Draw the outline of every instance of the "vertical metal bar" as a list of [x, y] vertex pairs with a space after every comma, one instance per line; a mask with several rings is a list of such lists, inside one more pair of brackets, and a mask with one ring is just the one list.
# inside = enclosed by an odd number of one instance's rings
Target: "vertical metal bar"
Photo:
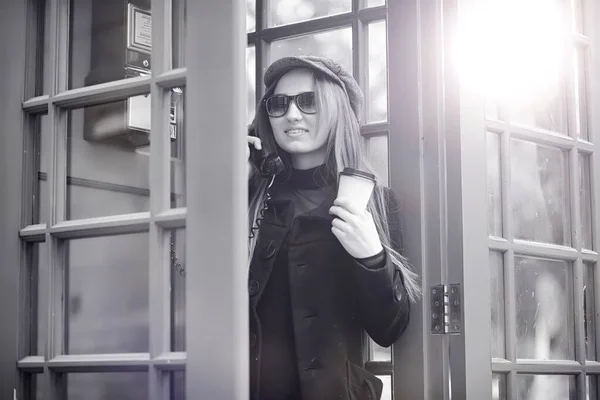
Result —
[[[357, 18], [352, 21], [351, 33], [352, 37], [352, 73], [359, 86], [363, 91], [364, 95], [365, 105], [361, 111], [360, 124], [363, 125], [367, 122], [367, 110], [369, 107], [369, 97], [367, 73], [368, 63], [368, 26]], [[370, 339], [368, 335], [363, 332], [363, 342], [362, 356], [365, 361], [370, 360]], [[352, 11], [356, 14], [359, 8], [365, 0], [352, 0]], [[369, 154], [369, 149], [366, 149], [366, 154]], [[371, 139], [366, 139], [367, 144]]]
[[[417, 39], [420, 43], [420, 76], [418, 80], [421, 87], [422, 107], [421, 128], [423, 137], [422, 142], [422, 175], [424, 190], [427, 195], [422, 210], [424, 221], [423, 229], [425, 252], [423, 265], [430, 265], [430, 268], [423, 268], [423, 282], [426, 282], [423, 300], [425, 313], [423, 333], [427, 338], [428, 352], [426, 361], [427, 367], [425, 378], [427, 383], [427, 395], [432, 399], [446, 399], [450, 398], [449, 339], [446, 335], [430, 335], [429, 320], [432, 306], [430, 292], [432, 285], [447, 284], [447, 271], [442, 271], [442, 264], [445, 258], [442, 248], [441, 232], [445, 229], [441, 214], [442, 209], [440, 205], [445, 194], [440, 183], [440, 159], [444, 131], [443, 66], [443, 29], [442, 0], [437, 0], [420, 4], [421, 21]], [[390, 101], [389, 112], [394, 113], [395, 105]], [[395, 71], [390, 67], [388, 77], [391, 79]], [[393, 41], [389, 41], [389, 48], [392, 49]], [[395, 21], [390, 14], [388, 21]], [[402, 360], [396, 360], [397, 366]]]
[[[389, 103], [393, 105], [389, 117], [390, 187], [396, 193], [400, 200], [402, 226], [405, 233], [404, 240], [405, 256], [410, 260], [416, 271], [421, 276], [423, 288], [430, 284], [427, 268], [436, 269], [432, 264], [427, 263], [425, 219], [425, 198], [423, 154], [423, 120], [420, 112], [424, 101], [419, 83], [423, 78], [421, 74], [421, 6], [429, 11], [430, 5], [416, 0], [410, 1], [392, 1], [388, 3], [388, 21], [394, 21], [387, 24], [387, 36], [390, 40], [388, 57], [389, 75]], [[411, 307], [411, 322], [403, 336], [394, 344], [392, 357], [395, 363], [393, 382], [395, 399], [413, 398], [424, 399], [437, 398], [429, 395], [441, 382], [429, 380], [428, 361], [430, 354], [426, 300]], [[430, 18], [431, 12], [425, 13]], [[426, 103], [427, 110], [431, 103]]]
[[23, 68], [22, 62], [28, 53], [36, 50], [27, 46], [25, 33], [28, 26], [27, 1], [2, 3], [1, 12], [0, 37], [4, 39], [0, 45], [0, 54], [5, 55], [2, 61], [3, 82], [0, 86], [0, 95], [2, 99], [2, 106], [0, 110], [0, 120], [3, 124], [0, 128], [0, 185], [3, 189], [0, 194], [1, 209], [0, 214], [0, 253], [2, 257], [0, 272], [0, 302], [7, 305], [2, 309], [2, 324], [0, 328], [0, 397], [13, 397], [13, 390], [19, 383], [19, 378], [15, 364], [20, 353], [16, 347], [19, 343], [19, 320], [22, 316], [21, 311], [17, 305], [19, 300], [19, 280], [22, 276], [20, 266], [24, 265], [21, 244], [16, 232], [22, 226], [20, 211], [24, 201], [21, 190], [24, 143], [23, 136], [24, 131], [23, 120], [24, 116], [21, 109], [23, 90], [27, 83], [27, 73]]
[[450, 351], [452, 398], [471, 399], [491, 399], [492, 385], [490, 335], [490, 324], [481, 321], [491, 321], [490, 294], [490, 270], [481, 266], [487, 264], [489, 257], [487, 223], [487, 197], [485, 103], [481, 94], [466, 85], [461, 86], [458, 75], [451, 58], [454, 42], [450, 32], [455, 32], [462, 20], [464, 10], [472, 9], [477, 0], [459, 0], [444, 3], [444, 53], [447, 57], [444, 70], [445, 122], [445, 140], [447, 163], [447, 225], [453, 234], [448, 236], [448, 282], [461, 283], [463, 288], [464, 334], [450, 338]]
[[[597, 22], [600, 17], [600, 7], [595, 0], [582, 0], [585, 32], [591, 39], [588, 53], [589, 57], [585, 57], [586, 85], [585, 95], [587, 99], [588, 109], [588, 124], [589, 140], [596, 147], [600, 142], [600, 97], [600, 28]], [[592, 199], [592, 226], [593, 248], [597, 252], [600, 248], [600, 155], [595, 150], [590, 158], [590, 175]], [[595, 310], [600, 310], [600, 274], [598, 262], [594, 266], [594, 296]], [[600, 340], [600, 319], [596, 315], [594, 319], [595, 329], [596, 351], [595, 360], [600, 357], [598, 351]]]
[[57, 0], [59, 8], [57, 17], [59, 24], [55, 33], [56, 35], [56, 57], [54, 60], [57, 64], [55, 73], [53, 77], [55, 81], [55, 85], [53, 94], [59, 93], [68, 89], [69, 75], [69, 64], [70, 56], [69, 52], [70, 34], [70, 10], [71, 2], [68, 0]]
[[[39, 274], [34, 274], [34, 251], [35, 245], [21, 242], [19, 247], [20, 253], [19, 283], [18, 287], [19, 305], [17, 328], [17, 360], [32, 354], [35, 344], [34, 340], [39, 335], [36, 314], [40, 312], [37, 308], [37, 304], [32, 304], [32, 295], [37, 287]], [[38, 178], [36, 173], [39, 169], [39, 159], [35, 150], [39, 148], [39, 138], [41, 122], [41, 117], [24, 113], [23, 118], [22, 133], [23, 151], [21, 156], [22, 168], [20, 217], [21, 221], [20, 227], [39, 222], [39, 203], [35, 204], [34, 199], [39, 202]], [[44, 67], [43, 52], [43, 45], [45, 1], [29, 0], [25, 3], [25, 60], [23, 86], [23, 100], [35, 96], [38, 87], [42, 86], [42, 74], [37, 74]], [[16, 384], [17, 395], [20, 399], [27, 390], [25, 386], [30, 379], [25, 379], [24, 373], [17, 374], [19, 380]], [[36, 307], [36, 312], [31, 312], [32, 307]]]
[[[256, 0], [256, 30], [257, 34], [260, 30], [261, 31], [270, 27], [272, 23], [270, 11], [271, 11], [271, 0]], [[260, 7], [258, 6], [260, 2]]]
[[[574, 323], [574, 358], [584, 366], [586, 358], [586, 350], [584, 320], [585, 316], [584, 309], [584, 294], [583, 290], [584, 282], [584, 267], [581, 257], [581, 231], [580, 194], [579, 189], [578, 154], [577, 145], [568, 152], [568, 182], [570, 207], [569, 207], [571, 223], [566, 226], [570, 226], [571, 246], [577, 250], [579, 254], [578, 258], [573, 264], [573, 301], [568, 303], [572, 304], [574, 308], [568, 315], [572, 316], [566, 320]], [[575, 73], [576, 63], [574, 59], [573, 46], [570, 40], [566, 40], [563, 50], [565, 54], [564, 63], [565, 95], [566, 101], [567, 131], [570, 136], [577, 139], [577, 133], [576, 114], [580, 112], [575, 106], [576, 102]], [[576, 376], [578, 399], [585, 400], [587, 393], [585, 367], [582, 372]], [[572, 18], [567, 18], [568, 34], [575, 31]], [[565, 2], [563, 6], [568, 15], [574, 14], [570, 2]]]
[[[448, 238], [449, 232], [448, 209], [449, 205], [448, 180], [448, 158], [446, 142], [447, 136], [447, 128], [446, 119], [447, 115], [446, 100], [446, 67], [445, 60], [446, 34], [445, 29], [446, 23], [449, 18], [445, 11], [444, 0], [439, 0], [434, 2], [436, 7], [435, 13], [436, 73], [435, 77], [437, 91], [436, 95], [437, 133], [435, 141], [437, 145], [435, 157], [436, 162], [434, 166], [425, 166], [426, 169], [430, 168], [436, 173], [437, 207], [436, 213], [439, 219], [439, 223], [437, 227], [435, 248], [439, 250], [439, 270], [440, 282], [446, 286], [450, 283], [456, 283], [456, 281], [448, 282], [449, 269], [448, 262], [449, 255]], [[449, 336], [444, 335], [440, 339], [442, 350], [441, 378], [443, 382], [443, 399], [447, 400], [451, 398], [453, 392], [451, 372], [452, 366], [451, 344], [452, 340]], [[455, 346], [455, 351], [464, 352], [463, 345]], [[455, 375], [460, 379], [460, 373]], [[455, 391], [459, 385], [454, 385]]]
[[[574, 322], [575, 348], [574, 350], [575, 360], [585, 366], [586, 354], [586, 350], [584, 320], [585, 315], [584, 310], [584, 294], [583, 290], [584, 282], [584, 267], [580, 253], [573, 265], [573, 300], [574, 312], [570, 314], [576, 319], [566, 318], [570, 322]], [[569, 166], [570, 196], [571, 206], [570, 206], [572, 233], [572, 246], [581, 253], [581, 230], [579, 194], [578, 163], [578, 149], [575, 147], [569, 151]], [[579, 399], [586, 400], [586, 376], [585, 371], [577, 376], [577, 390]], [[574, 119], [570, 119], [570, 125], [574, 125]]]
[[40, 171], [41, 157], [42, 132], [44, 132], [43, 115], [26, 115], [23, 132], [24, 136], [24, 144], [25, 154], [23, 154], [23, 187], [22, 191], [23, 195], [23, 207], [21, 219], [23, 227], [29, 224], [44, 223], [48, 221], [40, 221], [40, 182], [38, 172]]
[[36, 95], [36, 87], [42, 83], [37, 75], [40, 67], [43, 69], [43, 61], [39, 54], [44, 52], [39, 44], [43, 44], [43, 25], [44, 7], [40, 7], [40, 3], [43, 5], [44, 1], [26, 0], [26, 31], [25, 35], [26, 39], [25, 46], [25, 69], [24, 94], [23, 99], [27, 99]]
[[[171, 96], [171, 90], [161, 88], [153, 79], [151, 87], [150, 180], [150, 206], [151, 222], [149, 232], [149, 311], [150, 357], [154, 358], [165, 352], [170, 351], [170, 316], [171, 286], [169, 256], [170, 243], [168, 234], [154, 222], [154, 216], [161, 212], [170, 208], [170, 132], [169, 119]], [[170, 69], [172, 62], [172, 0], [151, 0], [152, 18], [152, 76], [155, 77]], [[150, 400], [168, 400], [170, 376], [151, 363], [149, 370], [149, 390]], [[194, 154], [190, 151], [186, 154]]]
[[[470, 96], [462, 90], [460, 104], [465, 106], [461, 111], [459, 131], [461, 135], [460, 150], [452, 147], [459, 147], [452, 135], [448, 135], [448, 224], [454, 234], [448, 238], [448, 281], [463, 284], [464, 329], [463, 335], [450, 338], [450, 358], [452, 374], [452, 398], [480, 399], [491, 397], [491, 377], [490, 327], [489, 323], [481, 324], [481, 321], [490, 321], [490, 273], [488, 268], [482, 268], [488, 261], [486, 193], [485, 156], [485, 142], [484, 111], [483, 106], [479, 111], [474, 104], [474, 99], [465, 99]], [[456, 127], [449, 126], [447, 132], [453, 131]]]
[[245, 101], [246, 96], [245, 61], [245, 0], [226, 0], [216, 1], [202, 0], [188, 3], [187, 37], [200, 38], [197, 42], [189, 41], [187, 47], [189, 108], [195, 111], [188, 114], [188, 125], [197, 129], [188, 139], [188, 154], [201, 153], [202, 157], [186, 157], [187, 171], [198, 171], [194, 178], [187, 181], [188, 205], [188, 242], [194, 245], [186, 246], [187, 274], [186, 304], [195, 306], [186, 309], [186, 337], [195, 339], [188, 342], [188, 376], [194, 378], [186, 380], [186, 395], [188, 399], [208, 398], [216, 400], [239, 400], [249, 398], [249, 368], [247, 266], [247, 181]]
[[[50, 308], [48, 318], [49, 322], [45, 360], [48, 361], [57, 355], [66, 354], [68, 349], [68, 321], [66, 315], [66, 298], [68, 298], [67, 260], [69, 247], [68, 243], [60, 240], [47, 233], [46, 240], [48, 247], [49, 266], [48, 283], [49, 287], [48, 304]], [[67, 112], [51, 105], [51, 142], [50, 169], [52, 173], [52, 179], [48, 173], [49, 187], [51, 192], [50, 199], [51, 213], [49, 227], [65, 219], [67, 198], [66, 193], [67, 131]], [[66, 375], [49, 370], [51, 400], [65, 399], [66, 395], [66, 384], [67, 380]]]
[[[368, 25], [357, 18], [352, 20], [352, 45], [353, 75], [364, 93], [365, 99], [365, 107], [363, 107], [361, 118], [361, 124], [365, 124], [367, 120], [367, 109], [369, 108], [368, 71]], [[352, 5], [355, 7], [359, 7], [359, 0], [353, 0]]]
[[[49, 304], [53, 308], [49, 317], [50, 323], [48, 338], [49, 342], [48, 359], [67, 352], [68, 326], [66, 307], [68, 296], [68, 275], [67, 270], [68, 244], [47, 234], [46, 238], [49, 248], [50, 283]], [[50, 168], [53, 174], [53, 181], [49, 179], [51, 216], [49, 226], [67, 220], [67, 182], [68, 111], [55, 106], [51, 103], [49, 107], [49, 118], [52, 111], [50, 120], [51, 150], [53, 154], [50, 158]], [[70, 0], [58, 0], [56, 15], [56, 29], [50, 33], [55, 35], [52, 82], [50, 86], [50, 99], [52, 103], [53, 96], [68, 89], [69, 59]], [[63, 399], [67, 397], [67, 378], [66, 374], [49, 371], [51, 400]]]
[[[66, 138], [67, 134], [65, 113], [52, 103], [53, 96], [66, 88], [66, 81], [68, 58], [65, 47], [68, 43], [68, 34], [69, 6], [67, 0], [50, 0], [50, 33], [52, 46], [47, 57], [49, 64], [49, 90], [50, 102], [48, 108], [48, 113], [50, 152], [48, 156], [49, 166], [48, 174], [49, 202], [49, 227], [65, 219], [66, 199]], [[45, 363], [55, 356], [65, 352], [65, 325], [62, 299], [63, 295], [63, 263], [64, 258], [59, 247], [60, 242], [47, 233], [45, 238], [48, 248], [48, 266], [49, 270], [45, 284], [47, 296], [46, 301], [47, 325], [46, 347], [44, 353]], [[66, 379], [46, 368], [46, 378], [42, 389], [50, 395], [50, 400], [58, 400], [66, 397]]]
[[[505, 351], [506, 357], [512, 364], [513, 369], [507, 375], [506, 384], [507, 400], [517, 400], [517, 380], [516, 367], [517, 357], [516, 346], [517, 342], [516, 333], [516, 296], [515, 273], [515, 257], [514, 250], [510, 249], [504, 253], [504, 292], [505, 330], [504, 335], [506, 343]], [[501, 152], [500, 156], [501, 164], [501, 192], [503, 237], [511, 243], [514, 238], [511, 208], [512, 201], [511, 188], [512, 171], [511, 170], [511, 143], [510, 130], [505, 130], [501, 135]], [[506, 121], [510, 124], [509, 116]]]
[[[37, 302], [33, 302], [33, 293], [37, 300], [40, 271], [36, 271], [37, 266], [36, 262], [38, 258], [34, 252], [36, 244], [21, 242], [20, 248], [21, 252], [19, 284], [19, 310], [17, 354], [18, 360], [29, 355], [37, 355], [44, 349], [38, 349], [36, 340], [39, 335], [43, 335], [44, 329], [40, 332], [36, 316], [41, 312], [45, 321], [46, 314], [41, 310], [37, 309]], [[37, 187], [37, 172], [39, 168], [39, 158], [36, 151], [39, 147], [41, 120], [41, 116], [23, 115], [23, 147], [22, 158], [21, 223], [20, 228], [34, 222], [38, 222], [39, 210], [39, 191]], [[22, 396], [26, 379], [21, 379], [17, 387], [17, 396]], [[36, 25], [31, 24], [36, 21], [29, 19], [27, 26], [28, 31]], [[36, 7], [32, 0], [27, 6]], [[38, 204], [34, 204], [34, 197]], [[19, 374], [21, 378], [24, 378], [23, 374]], [[34, 308], [36, 312], [31, 312]]]
[[263, 80], [263, 74], [269, 63], [269, 49], [270, 43], [265, 42], [261, 37], [260, 32], [267, 27], [267, 23], [269, 16], [268, 12], [269, 0], [256, 0], [256, 5], [255, 18], [256, 16], [255, 30], [257, 39], [255, 43], [255, 88], [256, 108], [258, 108], [265, 91]]
[[[38, 304], [33, 303], [32, 294], [37, 284], [37, 278], [38, 274], [34, 274], [34, 264], [35, 258], [34, 253], [35, 245], [21, 241], [19, 246], [20, 254], [20, 259], [18, 295], [19, 307], [18, 314], [18, 321], [14, 321], [17, 325], [17, 359], [21, 359], [28, 355], [32, 355], [35, 344], [35, 338], [39, 335], [36, 314], [30, 310]], [[26, 390], [27, 380], [24, 374], [20, 373], [16, 384], [17, 396], [22, 397]], [[38, 348], [36, 352], [40, 352]]]
[[[173, 36], [170, 43], [177, 43], [177, 59], [173, 55], [170, 59], [171, 61], [170, 68], [178, 68], [185, 67], [185, 44], [187, 39], [185, 35], [186, 13], [186, 0], [171, 0], [173, 7], [171, 24], [174, 24], [175, 20], [177, 29], [175, 32], [170, 25], [170, 31]], [[167, 46], [167, 51], [175, 52], [173, 46]]]

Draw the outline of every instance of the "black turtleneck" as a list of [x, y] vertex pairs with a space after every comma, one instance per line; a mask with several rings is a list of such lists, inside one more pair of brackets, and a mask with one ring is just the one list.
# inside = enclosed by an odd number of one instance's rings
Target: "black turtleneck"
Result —
[[304, 170], [293, 169], [290, 174], [286, 176], [282, 175], [276, 182], [272, 195], [274, 200], [288, 200], [292, 202], [294, 206], [294, 217], [312, 210], [318, 206], [325, 199], [328, 192], [335, 193], [337, 189], [335, 177], [327, 174], [324, 164], [310, 169]]

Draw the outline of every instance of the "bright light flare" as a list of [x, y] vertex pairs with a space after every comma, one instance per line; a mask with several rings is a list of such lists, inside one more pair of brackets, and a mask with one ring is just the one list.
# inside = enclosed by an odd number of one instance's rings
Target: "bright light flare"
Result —
[[462, 85], [467, 85], [470, 89], [497, 101], [515, 106], [526, 106], [553, 95], [562, 80], [565, 51], [565, 18], [561, 15], [564, 7], [559, 0], [489, 0], [479, 2], [470, 10], [461, 12], [457, 33], [455, 60]]

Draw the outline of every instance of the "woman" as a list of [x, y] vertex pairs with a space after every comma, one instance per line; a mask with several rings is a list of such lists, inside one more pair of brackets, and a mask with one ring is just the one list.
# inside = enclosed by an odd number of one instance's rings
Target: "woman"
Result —
[[257, 167], [258, 151], [252, 153], [249, 201], [250, 246], [249, 261], [251, 398], [256, 400], [313, 399], [367, 400], [381, 398], [382, 381], [362, 368], [363, 331], [380, 345], [387, 348], [396, 341], [408, 324], [410, 303], [419, 297], [418, 279], [401, 255], [401, 234], [397, 216], [397, 206], [393, 192], [377, 184], [366, 211], [359, 209], [350, 198], [336, 198], [338, 173], [348, 167], [372, 173], [365, 156], [359, 126], [364, 96], [355, 80], [338, 63], [326, 58], [303, 56], [278, 59], [265, 72], [266, 93], [259, 106], [248, 137], [249, 147], [280, 158], [281, 167], [261, 175]]

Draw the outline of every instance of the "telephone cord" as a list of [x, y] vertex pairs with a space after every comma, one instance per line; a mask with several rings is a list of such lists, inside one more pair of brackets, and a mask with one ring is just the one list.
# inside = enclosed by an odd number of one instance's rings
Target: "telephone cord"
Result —
[[259, 215], [256, 219], [254, 224], [250, 231], [249, 240], [255, 237], [256, 233], [259, 229], [261, 224], [265, 217], [265, 213], [268, 208], [268, 203], [271, 199], [271, 195], [269, 190], [273, 184], [275, 177], [276, 176], [272, 176], [266, 190], [266, 194], [260, 212], [259, 210]]

